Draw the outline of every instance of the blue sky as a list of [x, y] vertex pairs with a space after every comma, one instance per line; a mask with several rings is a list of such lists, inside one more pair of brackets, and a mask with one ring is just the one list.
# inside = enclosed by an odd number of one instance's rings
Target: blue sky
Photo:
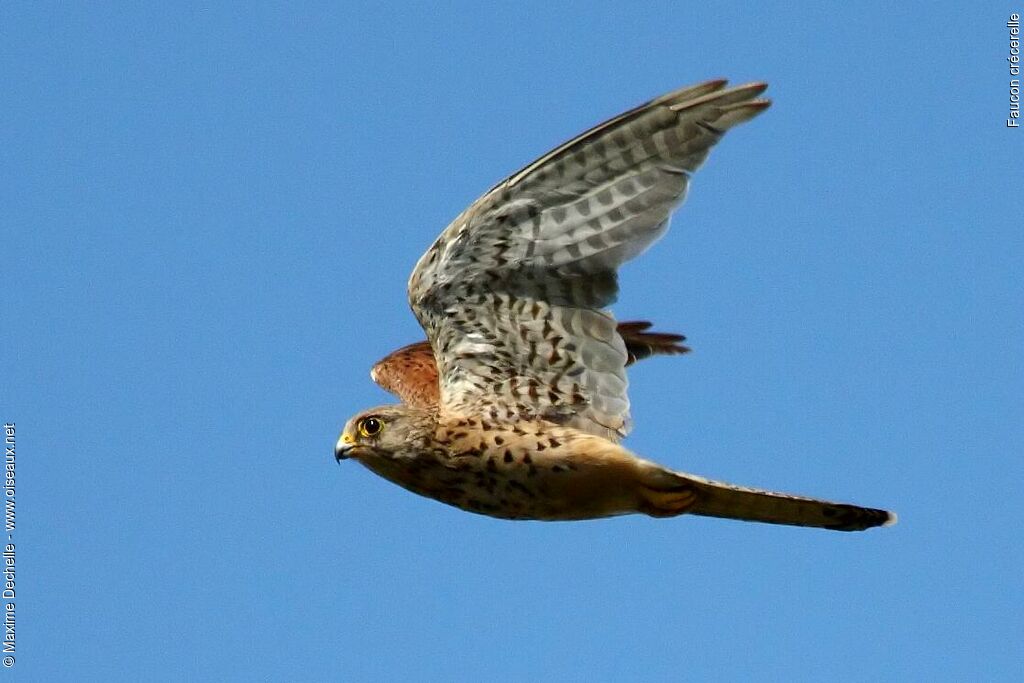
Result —
[[[21, 680], [806, 680], [1007, 679], [1022, 669], [1022, 334], [1021, 131], [1006, 129], [1010, 6], [888, 3], [806, 4], [787, 9], [738, 4], [524, 3], [489, 8], [473, 3], [387, 7], [261, 3], [252, 7], [5, 5], [0, 12], [0, 206], [3, 264], [0, 418], [17, 424], [17, 653], [12, 675]], [[572, 524], [512, 523], [475, 516], [414, 496], [331, 454], [338, 431], [350, 414], [388, 399], [367, 377], [372, 361], [421, 334], [405, 303], [405, 281], [419, 254], [463, 207], [500, 179], [579, 131], [664, 91], [717, 76], [770, 82], [771, 110], [726, 137], [699, 174], [667, 237], [623, 271], [619, 318], [647, 318], [689, 337], [694, 354], [642, 363], [630, 376], [635, 428], [626, 445], [651, 459], [714, 478], [894, 509], [902, 519], [896, 527], [849, 535], [697, 518], [625, 518]]]

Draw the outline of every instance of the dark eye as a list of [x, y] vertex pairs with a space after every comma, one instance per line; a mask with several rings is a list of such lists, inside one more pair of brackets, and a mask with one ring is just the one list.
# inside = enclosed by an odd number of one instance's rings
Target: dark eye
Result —
[[364, 437], [374, 437], [382, 431], [383, 427], [383, 423], [377, 417], [368, 417], [359, 422], [358, 429], [359, 433]]

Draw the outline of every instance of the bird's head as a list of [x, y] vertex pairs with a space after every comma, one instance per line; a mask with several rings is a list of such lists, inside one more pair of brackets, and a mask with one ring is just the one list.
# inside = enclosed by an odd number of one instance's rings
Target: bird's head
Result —
[[434, 422], [433, 413], [403, 405], [390, 405], [372, 408], [361, 412], [347, 422], [335, 445], [335, 459], [339, 462], [344, 459], [353, 458], [364, 461], [375, 458], [392, 458], [417, 447], [428, 434], [428, 430]]

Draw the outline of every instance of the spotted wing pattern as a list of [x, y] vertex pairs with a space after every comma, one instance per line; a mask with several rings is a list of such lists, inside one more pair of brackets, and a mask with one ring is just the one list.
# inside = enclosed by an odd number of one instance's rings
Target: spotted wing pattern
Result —
[[627, 351], [611, 314], [604, 310], [617, 297], [617, 267], [642, 252], [665, 232], [671, 211], [682, 202], [691, 176], [727, 130], [756, 116], [770, 103], [757, 99], [767, 86], [757, 83], [727, 89], [721, 79], [669, 93], [600, 125], [557, 148], [496, 186], [455, 219], [421, 258], [409, 280], [409, 301], [430, 342], [439, 366], [441, 411], [451, 415], [479, 415], [502, 422], [541, 418], [614, 439], [628, 432], [630, 426], [625, 369]]
[[[428, 341], [421, 341], [398, 349], [376, 363], [371, 370], [371, 378], [380, 386], [396, 396], [404, 403], [416, 408], [431, 408], [437, 406], [439, 399], [438, 374], [433, 352]], [[652, 323], [645, 321], [619, 322], [617, 329], [625, 344], [627, 353], [626, 365], [656, 355], [675, 355], [687, 353], [691, 350], [681, 343], [686, 340], [683, 335], [648, 331]]]

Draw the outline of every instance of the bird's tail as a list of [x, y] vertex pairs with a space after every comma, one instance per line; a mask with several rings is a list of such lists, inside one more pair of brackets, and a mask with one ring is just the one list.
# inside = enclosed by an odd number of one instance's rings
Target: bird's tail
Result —
[[889, 526], [896, 523], [896, 515], [888, 511], [744, 487], [705, 479], [694, 475], [675, 472], [659, 467], [662, 473], [658, 487], [663, 495], [671, 491], [693, 493], [693, 502], [678, 512], [714, 517], [778, 524], [813, 527], [844, 531], [857, 531], [879, 526]]

